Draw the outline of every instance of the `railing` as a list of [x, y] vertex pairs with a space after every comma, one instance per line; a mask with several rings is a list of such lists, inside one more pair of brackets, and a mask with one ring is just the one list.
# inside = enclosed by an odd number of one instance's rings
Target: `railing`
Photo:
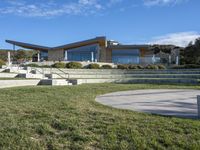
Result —
[[[70, 78], [70, 74], [66, 72], [61, 69], [57, 68], [51, 68], [53, 67], [49, 68], [52, 70], [50, 72], [52, 75], [55, 74], [64, 79], [65, 79], [69, 80]], [[64, 76], [57, 72], [55, 72], [58, 71], [60, 71], [63, 75], [64, 73]], [[56, 71], [52, 71], [54, 70], [52, 69], [56, 70]]]
[[[43, 79], [45, 77], [44, 68], [35, 68], [35, 67], [29, 67], [27, 68], [27, 74], [29, 71], [28, 68], [30, 68], [31, 73], [32, 71], [35, 71], [35, 72], [37, 74], [38, 72], [43, 75]], [[40, 70], [40, 69], [42, 69]], [[41, 71], [42, 70], [42, 71]]]

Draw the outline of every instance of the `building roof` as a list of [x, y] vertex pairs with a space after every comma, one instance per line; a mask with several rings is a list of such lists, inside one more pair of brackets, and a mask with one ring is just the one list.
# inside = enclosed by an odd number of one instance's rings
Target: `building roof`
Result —
[[67, 49], [75, 48], [88, 45], [93, 44], [99, 43], [101, 45], [105, 45], [106, 47], [106, 37], [97, 37], [95, 38], [83, 41], [72, 43], [56, 47], [53, 47], [52, 50]]
[[6, 40], [6, 42], [11, 44], [19, 46], [25, 48], [37, 50], [42, 50], [46, 51], [52, 48], [44, 46], [43, 46], [32, 44], [20, 42], [8, 40]]
[[8, 40], [6, 40], [6, 42], [12, 44], [25, 48], [37, 50], [42, 50], [46, 51], [51, 50], [69, 49], [78, 47], [82, 46], [86, 46], [86, 45], [99, 43], [102, 46], [106, 46], [106, 37], [97, 37], [95, 38], [83, 41], [72, 43], [68, 44], [55, 47], [49, 47], [43, 46], [32, 44], [20, 42]]

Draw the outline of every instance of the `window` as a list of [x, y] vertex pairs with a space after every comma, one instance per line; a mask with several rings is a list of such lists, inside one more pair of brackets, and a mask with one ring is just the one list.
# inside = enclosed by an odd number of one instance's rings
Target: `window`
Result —
[[92, 45], [84, 46], [72, 49], [66, 50], [65, 53], [65, 60], [72, 61], [89, 61], [94, 62], [92, 61], [97, 61], [98, 57], [98, 52], [99, 46], [98, 44], [94, 44]]
[[48, 60], [48, 51], [40, 51], [40, 59], [43, 60]]
[[130, 49], [132, 50], [125, 49], [121, 49], [119, 50], [112, 50], [112, 62], [118, 64], [139, 64], [140, 60], [139, 55], [140, 57], [140, 51], [137, 49]]

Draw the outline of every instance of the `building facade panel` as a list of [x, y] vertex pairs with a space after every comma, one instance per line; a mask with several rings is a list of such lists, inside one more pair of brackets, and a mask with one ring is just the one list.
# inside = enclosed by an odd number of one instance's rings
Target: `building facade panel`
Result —
[[49, 50], [48, 53], [48, 61], [63, 61], [64, 59], [64, 50], [62, 49], [60, 50]]

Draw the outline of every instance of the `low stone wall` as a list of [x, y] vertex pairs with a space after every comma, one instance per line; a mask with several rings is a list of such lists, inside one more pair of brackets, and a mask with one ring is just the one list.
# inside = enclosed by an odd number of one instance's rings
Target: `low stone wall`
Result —
[[12, 73], [0, 73], [0, 78], [14, 78], [18, 76], [18, 74]]
[[37, 86], [40, 82], [40, 80], [0, 80], [0, 88], [16, 87], [23, 86]]

